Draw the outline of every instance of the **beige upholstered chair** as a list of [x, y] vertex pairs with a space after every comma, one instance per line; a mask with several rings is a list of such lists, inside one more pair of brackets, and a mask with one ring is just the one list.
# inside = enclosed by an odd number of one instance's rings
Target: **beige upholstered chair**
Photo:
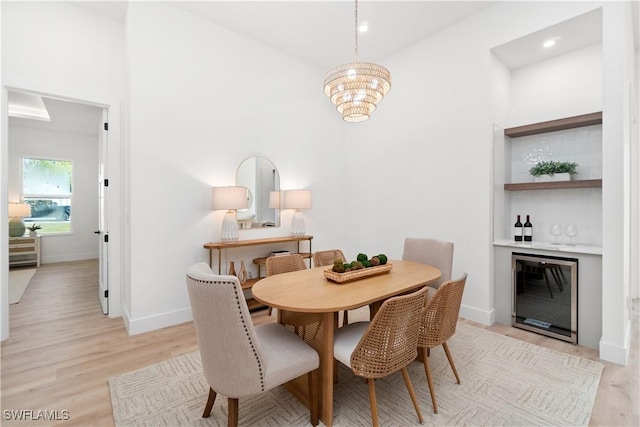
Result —
[[342, 251], [338, 249], [331, 249], [333, 250], [316, 251], [313, 255], [314, 267], [323, 266], [332, 266], [337, 258], [341, 260], [346, 263], [346, 259]]
[[436, 398], [429, 361], [429, 349], [442, 345], [458, 384], [460, 384], [460, 379], [448, 347], [447, 342], [455, 333], [463, 292], [467, 277], [466, 272], [460, 279], [443, 283], [432, 298], [429, 298], [421, 322], [418, 344], [423, 360], [429, 388], [435, 413], [437, 412]]
[[[333, 266], [335, 260], [339, 259], [346, 263], [346, 259], [343, 253], [340, 249], [331, 249], [333, 250], [316, 251], [313, 255], [314, 267], [325, 266]], [[343, 314], [343, 326], [348, 324], [348, 310], [345, 310]]]
[[410, 294], [390, 298], [385, 300], [371, 322], [357, 322], [336, 330], [334, 340], [334, 358], [351, 368], [355, 375], [366, 378], [368, 385], [373, 425], [378, 426], [377, 406], [374, 380], [401, 370], [402, 374], [420, 422], [424, 422], [406, 367], [417, 357], [417, 346], [421, 317], [421, 313], [424, 309], [427, 286]]
[[437, 288], [444, 282], [451, 280], [454, 247], [453, 243], [427, 238], [406, 238], [404, 244], [404, 250], [401, 260], [418, 262], [436, 267], [441, 271], [441, 277], [435, 282], [428, 284], [432, 287]]
[[202, 417], [209, 418], [217, 393], [228, 396], [228, 426], [235, 426], [238, 422], [238, 400], [273, 388], [304, 374], [308, 374], [311, 424], [315, 426], [319, 421], [317, 393], [317, 369], [319, 365], [319, 357], [316, 351], [293, 333], [278, 323], [270, 323], [254, 327], [237, 276], [215, 275], [206, 263], [200, 263], [188, 268], [186, 279], [205, 379], [210, 387], [208, 399]]

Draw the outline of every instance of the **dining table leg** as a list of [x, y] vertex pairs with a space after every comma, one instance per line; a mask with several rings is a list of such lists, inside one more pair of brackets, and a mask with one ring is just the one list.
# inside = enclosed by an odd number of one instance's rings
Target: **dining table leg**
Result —
[[324, 336], [324, 340], [322, 344], [322, 350], [324, 357], [324, 362], [322, 368], [322, 409], [321, 418], [326, 426], [332, 426], [333, 416], [333, 397], [334, 375], [334, 349], [333, 347], [336, 312], [323, 313], [323, 319], [325, 327]]

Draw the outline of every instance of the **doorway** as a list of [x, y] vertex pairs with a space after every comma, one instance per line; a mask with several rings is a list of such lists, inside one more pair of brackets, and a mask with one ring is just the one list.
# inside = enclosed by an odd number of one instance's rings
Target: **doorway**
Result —
[[[108, 143], [106, 127], [108, 111], [107, 107], [24, 91], [8, 90], [8, 151], [7, 172], [2, 174], [7, 181], [7, 200], [2, 202], [23, 202], [22, 158], [29, 157], [65, 160], [72, 164], [71, 191], [69, 212], [63, 219], [70, 223], [64, 231], [43, 234], [42, 257], [45, 264], [98, 258], [99, 294], [103, 315], [109, 312], [108, 291], [108, 252], [105, 247], [108, 237], [108, 192], [106, 174], [107, 147]], [[38, 217], [39, 211], [24, 222], [34, 223], [51, 220], [47, 217]]]

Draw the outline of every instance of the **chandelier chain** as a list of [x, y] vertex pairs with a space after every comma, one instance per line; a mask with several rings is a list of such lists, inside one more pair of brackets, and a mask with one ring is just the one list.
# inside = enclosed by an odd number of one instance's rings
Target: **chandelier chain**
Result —
[[355, 0], [355, 52], [356, 64], [358, 61], [358, 2], [359, 1]]

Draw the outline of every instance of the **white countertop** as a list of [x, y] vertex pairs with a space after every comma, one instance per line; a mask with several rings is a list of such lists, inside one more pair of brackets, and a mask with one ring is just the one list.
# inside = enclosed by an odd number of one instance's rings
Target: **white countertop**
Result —
[[602, 246], [597, 245], [580, 243], [573, 245], [561, 244], [557, 245], [550, 242], [539, 241], [529, 242], [516, 242], [512, 240], [503, 239], [501, 240], [497, 240], [493, 242], [493, 246], [500, 246], [511, 247], [525, 250], [528, 249], [533, 249], [553, 251], [559, 252], [576, 253], [598, 255], [602, 255]]

